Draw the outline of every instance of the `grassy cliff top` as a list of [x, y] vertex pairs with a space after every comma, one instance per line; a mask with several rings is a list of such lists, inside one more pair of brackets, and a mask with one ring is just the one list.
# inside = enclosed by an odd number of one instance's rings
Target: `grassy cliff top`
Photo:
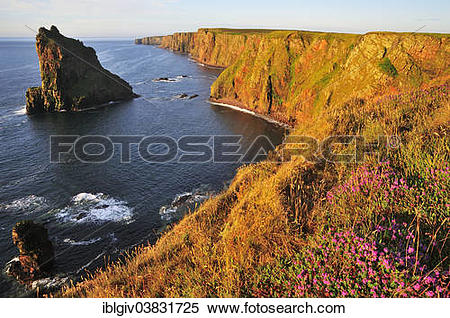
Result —
[[[437, 38], [446, 38], [450, 37], [450, 34], [446, 33], [403, 32], [381, 31], [371, 31], [364, 34], [356, 33], [327, 32], [323, 31], [295, 30], [269, 29], [249, 29], [227, 28], [200, 28], [196, 31], [183, 31], [173, 33], [175, 34], [194, 34], [200, 32], [210, 32], [216, 35], [224, 34], [231, 35], [257, 35], [259, 34], [277, 38], [278, 37], [286, 37], [292, 34], [315, 36], [332, 36], [340, 39], [357, 38], [366, 35], [376, 34], [381, 35], [407, 35], [430, 36]], [[153, 36], [149, 38], [166, 37], [164, 36]]]
[[[449, 33], [437, 33], [415, 32], [404, 32], [382, 31], [372, 31], [365, 33], [355, 33], [337, 32], [315, 31], [308, 30], [280, 29], [250, 29], [228, 28], [199, 28], [198, 31], [205, 31], [212, 32], [218, 34], [222, 33], [243, 34], [265, 34], [270, 33], [283, 34], [287, 35], [292, 33], [311, 34], [323, 35], [326, 34], [344, 35], [355, 36], [360, 36], [366, 34], [381, 34], [406, 35], [410, 35], [414, 34], [419, 35], [427, 35], [439, 37], [443, 37], [448, 38], [450, 35]], [[183, 32], [186, 33], [196, 33], [194, 32]]]

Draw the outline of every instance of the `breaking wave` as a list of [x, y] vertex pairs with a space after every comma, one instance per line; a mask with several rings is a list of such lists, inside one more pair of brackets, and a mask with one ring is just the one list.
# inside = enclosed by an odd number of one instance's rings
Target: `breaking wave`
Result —
[[16, 110], [12, 112], [16, 115], [26, 115], [26, 108], [24, 105], [23, 107], [17, 110]]
[[194, 189], [190, 192], [186, 192], [176, 195], [170, 205], [166, 205], [161, 207], [159, 211], [162, 220], [167, 221], [171, 221], [176, 219], [180, 219], [183, 215], [193, 210], [198, 207], [201, 203], [214, 196], [216, 193], [210, 185], [202, 185], [198, 188]]
[[117, 199], [101, 193], [94, 194], [90, 193], [79, 193], [72, 198], [68, 206], [60, 210], [56, 215], [64, 222], [85, 223], [125, 222], [132, 223], [133, 209], [127, 206], [127, 202], [123, 201]]
[[35, 212], [42, 211], [49, 208], [49, 206], [45, 198], [40, 196], [32, 195], [28, 195], [28, 196], [15, 200], [5, 204], [0, 204], [0, 210], [7, 212], [23, 213], [30, 214]]
[[76, 241], [69, 238], [64, 239], [63, 242], [67, 244], [69, 244], [73, 246], [85, 246], [90, 245], [99, 241], [103, 238], [100, 237], [92, 239], [83, 241]]
[[190, 78], [190, 76], [186, 75], [177, 75], [179, 76], [171, 77], [162, 77], [151, 80], [154, 82], [162, 82], [166, 83], [177, 82], [181, 81], [181, 80], [186, 78]]

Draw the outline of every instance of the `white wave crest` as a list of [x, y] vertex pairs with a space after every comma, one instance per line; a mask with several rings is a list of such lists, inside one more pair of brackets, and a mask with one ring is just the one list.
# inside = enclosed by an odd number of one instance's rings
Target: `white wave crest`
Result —
[[63, 242], [69, 244], [73, 246], [85, 246], [90, 245], [97, 242], [101, 240], [101, 237], [97, 237], [99, 238], [96, 238], [84, 241], [76, 241], [69, 238], [64, 239]]
[[23, 107], [19, 109], [12, 112], [16, 115], [26, 115], [26, 106], [24, 105], [25, 106], [21, 106]]
[[124, 222], [131, 222], [133, 214], [133, 209], [127, 206], [127, 202], [116, 199], [102, 193], [93, 194], [91, 193], [80, 193], [72, 197], [71, 201], [67, 207], [60, 210], [57, 214], [58, 217], [65, 222], [87, 223]]
[[0, 210], [8, 212], [14, 212], [27, 213], [27, 214], [48, 209], [49, 207], [44, 197], [37, 196], [32, 194], [27, 196], [10, 202], [5, 204], [0, 204]]
[[198, 188], [194, 189], [190, 192], [184, 192], [176, 195], [170, 205], [166, 205], [161, 207], [159, 211], [162, 220], [169, 221], [180, 218], [181, 217], [188, 212], [195, 209], [200, 204], [209, 198], [215, 195], [215, 191], [213, 189], [210, 185], [204, 184]]

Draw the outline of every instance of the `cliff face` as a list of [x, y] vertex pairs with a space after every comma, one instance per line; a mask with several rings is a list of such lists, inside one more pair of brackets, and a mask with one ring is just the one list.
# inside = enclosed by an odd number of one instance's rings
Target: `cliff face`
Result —
[[364, 98], [423, 87], [432, 81], [449, 75], [450, 57], [450, 48], [447, 35], [440, 37], [429, 35], [376, 33], [361, 35], [330, 34], [297, 32], [275, 32], [268, 36], [252, 36], [247, 39], [246, 48], [235, 62], [221, 74], [211, 89], [211, 97], [217, 100], [246, 107], [263, 114], [268, 114], [280, 120], [291, 123], [307, 120], [330, 105], [339, 105], [355, 98]]
[[163, 36], [154, 36], [152, 37], [146, 37], [139, 39], [135, 39], [135, 44], [153, 45], [160, 45], [163, 38]]
[[52, 26], [50, 30], [41, 27], [36, 37], [36, 47], [39, 60], [42, 84], [40, 87], [30, 87], [26, 93], [27, 110], [29, 114], [41, 112], [49, 112], [66, 110], [73, 111], [117, 100], [124, 100], [136, 97], [130, 85], [118, 76], [103, 68], [98, 60], [94, 49], [87, 47], [80, 41], [68, 38], [61, 35], [56, 27]]
[[230, 32], [222, 32], [218, 29], [200, 29], [196, 32], [189, 32], [175, 33], [171, 35], [159, 37], [149, 37], [136, 40], [142, 44], [149, 44], [158, 45], [163, 48], [165, 48], [182, 53], [188, 53], [194, 59], [201, 63], [218, 67], [227, 67], [236, 61], [244, 49], [247, 36], [248, 35]]
[[211, 98], [217, 101], [241, 106], [292, 124], [296, 122], [307, 120], [330, 104], [341, 104], [355, 98], [365, 98], [419, 88], [423, 88], [434, 82], [442, 82], [449, 77], [450, 57], [449, 35], [443, 34], [424, 34], [379, 32], [362, 35], [295, 31], [201, 29], [195, 33], [179, 33], [163, 37], [158, 45], [162, 47], [189, 54], [199, 62], [214, 66], [227, 67], [211, 87]]

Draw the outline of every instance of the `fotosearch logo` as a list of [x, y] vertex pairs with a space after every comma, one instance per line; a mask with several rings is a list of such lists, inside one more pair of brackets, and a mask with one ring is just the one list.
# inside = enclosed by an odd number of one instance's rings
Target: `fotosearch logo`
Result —
[[[257, 136], [252, 142], [242, 143], [243, 135], [189, 135], [183, 136], [178, 139], [168, 136], [141, 136], [119, 135], [113, 136], [91, 135], [51, 135], [50, 140], [50, 163], [66, 163], [68, 157], [84, 163], [104, 163], [112, 159], [116, 153], [120, 156], [120, 163], [130, 163], [134, 160], [140, 160], [150, 163], [176, 162], [181, 163], [204, 163], [208, 162], [223, 163], [254, 163], [266, 158], [269, 153], [275, 151], [275, 146], [267, 136], [263, 135]], [[330, 136], [321, 141], [309, 136], [297, 136], [291, 135], [286, 137], [280, 149], [282, 160], [289, 160], [297, 155], [309, 162], [316, 162], [325, 160], [331, 162], [363, 162], [367, 154], [376, 154], [380, 156], [390, 149], [398, 148], [401, 140], [396, 136], [379, 136], [377, 142], [367, 143], [364, 137], [351, 135]]]

